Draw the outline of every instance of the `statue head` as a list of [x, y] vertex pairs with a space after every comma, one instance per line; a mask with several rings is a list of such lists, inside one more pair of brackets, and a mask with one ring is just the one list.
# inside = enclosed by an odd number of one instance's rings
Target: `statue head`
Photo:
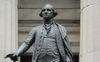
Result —
[[53, 6], [49, 4], [46, 4], [42, 9], [39, 15], [41, 16], [39, 17], [48, 18], [54, 18], [57, 14], [57, 13]]

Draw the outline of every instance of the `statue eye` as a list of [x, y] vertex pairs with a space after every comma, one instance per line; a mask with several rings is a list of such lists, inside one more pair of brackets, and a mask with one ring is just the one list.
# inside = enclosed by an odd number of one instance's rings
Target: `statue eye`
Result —
[[47, 9], [47, 11], [51, 11], [51, 9]]
[[51, 11], [51, 9], [43, 9], [42, 11], [44, 12], [45, 11]]
[[45, 11], [45, 9], [41, 10], [44, 11]]

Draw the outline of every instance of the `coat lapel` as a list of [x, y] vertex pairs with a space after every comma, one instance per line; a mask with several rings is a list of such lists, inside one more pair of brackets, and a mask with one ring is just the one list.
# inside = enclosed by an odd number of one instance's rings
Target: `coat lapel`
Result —
[[[70, 61], [67, 62], [73, 62], [73, 57], [72, 52], [70, 47], [71, 47], [69, 42], [68, 37], [66, 34], [66, 32], [65, 28], [58, 24], [56, 24], [58, 28], [60, 35], [61, 33], [62, 42], [64, 46], [65, 56], [67, 54], [70, 60]], [[66, 62], [66, 60], [64, 61]]]
[[59, 29], [57, 25], [56, 24], [54, 25], [56, 37], [57, 47], [60, 54], [61, 58], [62, 61], [65, 62], [65, 53], [63, 44], [61, 34]]

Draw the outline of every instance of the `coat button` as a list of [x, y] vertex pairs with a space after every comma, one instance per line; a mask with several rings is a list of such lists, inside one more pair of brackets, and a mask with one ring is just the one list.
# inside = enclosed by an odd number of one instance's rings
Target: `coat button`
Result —
[[59, 41], [59, 38], [58, 39]]
[[42, 38], [42, 36], [39, 37]]
[[38, 49], [37, 51], [39, 51]]
[[35, 59], [34, 57], [33, 59]]
[[40, 45], [39, 46], [40, 48]]

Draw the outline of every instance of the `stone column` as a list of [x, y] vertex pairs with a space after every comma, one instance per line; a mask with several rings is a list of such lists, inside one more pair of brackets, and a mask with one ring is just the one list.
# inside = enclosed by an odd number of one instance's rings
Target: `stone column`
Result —
[[17, 27], [18, 29], [17, 22], [18, 24], [17, 17], [17, 0], [0, 0], [0, 62], [12, 62], [10, 61], [12, 60], [8, 59], [3, 58], [7, 55], [5, 54], [13, 53], [17, 47], [18, 41], [17, 39], [18, 35], [17, 37], [18, 31]]
[[81, 25], [80, 23], [81, 27], [81, 32], [80, 37], [81, 35], [80, 44], [80, 62], [100, 62], [100, 0], [81, 0]]

